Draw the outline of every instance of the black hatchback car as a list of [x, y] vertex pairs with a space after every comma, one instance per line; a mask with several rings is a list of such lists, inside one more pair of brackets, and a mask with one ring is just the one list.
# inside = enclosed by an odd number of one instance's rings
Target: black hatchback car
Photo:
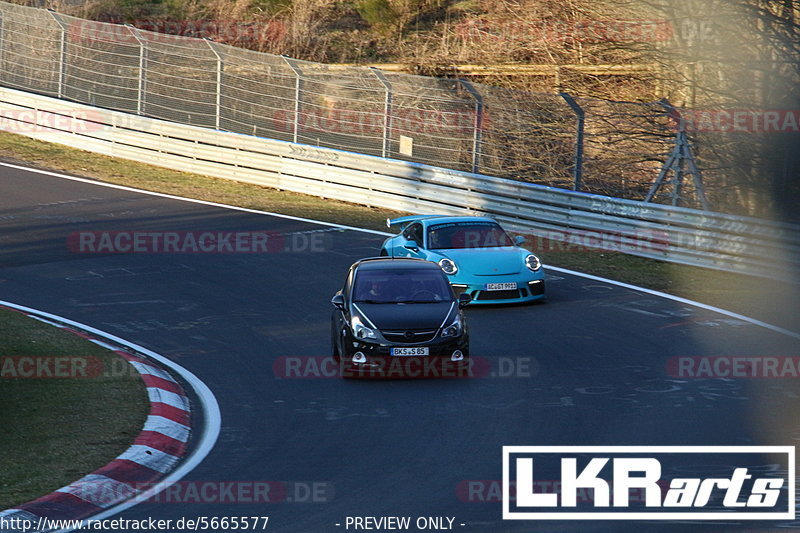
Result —
[[363, 375], [413, 377], [427, 377], [446, 376], [454, 372], [464, 376], [463, 370], [469, 368], [469, 336], [463, 309], [471, 299], [466, 293], [457, 298], [441, 268], [435, 263], [419, 259], [382, 257], [359, 260], [350, 267], [343, 288], [332, 299], [334, 310], [332, 316], [332, 352], [345, 375]]

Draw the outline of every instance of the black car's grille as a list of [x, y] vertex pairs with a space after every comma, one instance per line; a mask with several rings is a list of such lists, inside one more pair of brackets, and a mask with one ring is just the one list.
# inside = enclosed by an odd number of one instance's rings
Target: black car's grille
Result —
[[382, 331], [383, 336], [389, 341], [396, 343], [403, 343], [410, 344], [428, 342], [434, 338], [437, 330], [428, 330], [424, 331], [414, 330], [388, 330], [386, 331]]
[[520, 297], [520, 289], [514, 289], [512, 290], [488, 291], [480, 291], [477, 295], [476, 300], [496, 300], [515, 299]]

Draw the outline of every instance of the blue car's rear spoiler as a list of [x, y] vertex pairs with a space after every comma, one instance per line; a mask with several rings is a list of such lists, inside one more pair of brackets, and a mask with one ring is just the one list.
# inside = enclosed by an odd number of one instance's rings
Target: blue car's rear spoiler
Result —
[[439, 218], [445, 215], [411, 215], [409, 216], [400, 217], [393, 219], [387, 219], [386, 223], [389, 228], [396, 225], [401, 225], [404, 227], [409, 224], [416, 221], [424, 219], [433, 218]]

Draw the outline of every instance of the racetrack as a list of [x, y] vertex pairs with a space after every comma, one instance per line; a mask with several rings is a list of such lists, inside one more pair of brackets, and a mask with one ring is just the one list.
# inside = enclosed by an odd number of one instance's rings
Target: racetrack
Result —
[[[472, 480], [500, 480], [503, 445], [790, 445], [800, 438], [800, 390], [797, 379], [708, 380], [671, 378], [666, 370], [669, 358], [681, 356], [799, 356], [800, 340], [729, 316], [625, 288], [564, 273], [548, 275], [548, 303], [524, 307], [468, 308], [472, 354], [492, 361], [495, 372], [512, 374], [463, 380], [359, 381], [332, 379], [277, 379], [274, 368], [278, 358], [329, 355], [330, 300], [352, 261], [377, 253], [382, 235], [209, 206], [0, 167], [0, 299], [55, 313], [104, 330], [170, 357], [202, 379], [217, 396], [223, 418], [219, 443], [206, 460], [185, 479], [201, 482], [272, 482], [289, 489], [288, 501], [259, 505], [244, 503], [144, 503], [124, 513], [124, 518], [270, 515], [269, 530], [285, 532], [343, 532], [345, 516], [455, 516], [455, 528], [467, 531], [599, 531], [642, 530], [634, 523], [502, 522], [499, 502], [469, 501], [461, 490]], [[292, 250], [265, 254], [81, 254], [66, 245], [74, 231], [140, 231], [270, 231], [280, 235]], [[648, 526], [648, 531], [698, 531], [697, 523]], [[317, 502], [298, 501], [313, 482], [326, 491]], [[702, 525], [702, 530], [753, 530], [753, 524]], [[320, 235], [313, 242], [297, 235]]]

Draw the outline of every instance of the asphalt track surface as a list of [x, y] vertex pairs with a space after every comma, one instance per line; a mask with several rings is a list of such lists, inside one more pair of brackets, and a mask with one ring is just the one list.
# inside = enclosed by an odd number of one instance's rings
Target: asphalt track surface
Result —
[[[360, 381], [333, 379], [277, 379], [273, 363], [283, 357], [329, 355], [330, 299], [352, 261], [375, 254], [383, 236], [164, 198], [0, 167], [0, 299], [64, 316], [124, 338], [173, 359], [202, 379], [218, 397], [223, 426], [215, 450], [183, 481], [206, 482], [283, 482], [291, 489], [285, 500], [269, 504], [143, 503], [122, 513], [121, 518], [195, 518], [201, 516], [270, 516], [268, 530], [284, 532], [343, 532], [346, 516], [454, 516], [457, 531], [762, 531], [778, 525], [795, 529], [800, 523], [720, 522], [716, 523], [546, 522], [502, 522], [499, 502], [464, 501], [464, 482], [501, 479], [501, 448], [506, 445], [793, 445], [800, 437], [800, 387], [797, 379], [735, 380], [674, 379], [665, 370], [670, 356], [800, 355], [800, 340], [710, 311], [609, 284], [562, 273], [548, 275], [549, 301], [541, 305], [468, 309], [473, 352], [513, 375], [457, 380]], [[66, 247], [69, 234], [79, 231], [273, 231], [285, 236], [319, 234], [318, 249], [260, 254], [80, 254]], [[305, 500], [305, 488], [313, 483], [324, 490], [313, 503]], [[796, 314], [796, 302], [785, 313]]]

